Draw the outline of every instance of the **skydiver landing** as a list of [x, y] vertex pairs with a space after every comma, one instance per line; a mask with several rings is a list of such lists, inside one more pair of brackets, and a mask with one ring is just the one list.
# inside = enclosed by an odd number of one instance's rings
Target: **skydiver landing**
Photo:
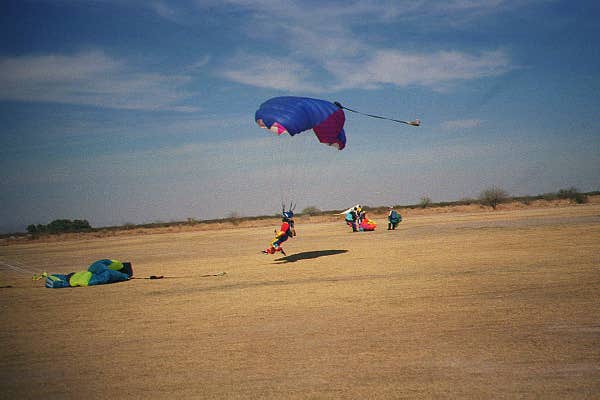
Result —
[[293, 218], [294, 214], [290, 206], [290, 210], [282, 212], [282, 224], [279, 231], [275, 230], [275, 237], [268, 248], [262, 252], [266, 254], [274, 254], [280, 252], [285, 256], [286, 254], [281, 245], [284, 242], [289, 238], [291, 238], [296, 235]]

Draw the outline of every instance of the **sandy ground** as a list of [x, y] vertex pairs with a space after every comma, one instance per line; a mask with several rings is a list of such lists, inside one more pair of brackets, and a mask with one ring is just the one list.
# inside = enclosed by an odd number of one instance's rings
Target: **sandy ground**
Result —
[[[71, 399], [222, 398], [232, 399], [495, 398], [592, 399], [600, 396], [600, 204], [578, 206], [409, 216], [396, 231], [387, 231], [381, 218], [376, 232], [352, 233], [342, 223], [297, 224], [298, 237], [286, 242], [287, 257], [259, 254], [271, 238], [274, 226], [77, 239], [58, 242], [33, 242], [0, 246], [0, 261], [29, 270], [62, 273], [85, 269], [90, 262], [104, 257], [132, 261], [137, 276], [166, 275], [162, 280], [139, 279], [122, 283], [85, 288], [47, 289], [31, 275], [0, 265], [0, 364], [1, 398]], [[224, 272], [223, 276], [202, 276]]]

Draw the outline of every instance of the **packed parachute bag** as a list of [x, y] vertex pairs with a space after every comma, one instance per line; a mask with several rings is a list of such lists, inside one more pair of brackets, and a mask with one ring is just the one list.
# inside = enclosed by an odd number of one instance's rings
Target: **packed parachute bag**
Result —
[[102, 259], [94, 262], [84, 271], [73, 272], [68, 274], [52, 274], [46, 275], [45, 287], [50, 288], [60, 288], [82, 286], [84, 287], [119, 282], [129, 280], [133, 275], [133, 270], [130, 262], [121, 262], [116, 260]]

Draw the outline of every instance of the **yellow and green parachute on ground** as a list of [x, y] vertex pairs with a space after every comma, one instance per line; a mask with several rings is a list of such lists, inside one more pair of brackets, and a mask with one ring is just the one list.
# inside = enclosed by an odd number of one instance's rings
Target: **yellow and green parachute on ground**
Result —
[[68, 274], [55, 274], [47, 275], [45, 286], [48, 288], [60, 288], [80, 286], [91, 286], [112, 283], [129, 280], [133, 274], [132, 266], [130, 262], [121, 262], [116, 260], [102, 259], [94, 262], [84, 271], [73, 272]]

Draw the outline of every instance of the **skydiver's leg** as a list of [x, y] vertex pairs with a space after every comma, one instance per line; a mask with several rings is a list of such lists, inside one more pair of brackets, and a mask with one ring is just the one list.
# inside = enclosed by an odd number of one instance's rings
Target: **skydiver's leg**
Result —
[[263, 251], [263, 253], [270, 254], [274, 254], [277, 252], [283, 252], [282, 248], [281, 247], [281, 243], [282, 243], [287, 240], [287, 236], [285, 236], [280, 238], [276, 238], [271, 244], [271, 246], [267, 249]]
[[277, 250], [277, 248], [281, 248], [281, 244], [286, 241], [287, 241], [288, 237], [289, 236], [285, 235], [276, 240], [273, 244], [273, 245]]
[[270, 247], [265, 250], [263, 250], [263, 253], [268, 254], [273, 254], [277, 251], [276, 249], [279, 245], [279, 239], [277, 238], [276, 237], [270, 245]]

